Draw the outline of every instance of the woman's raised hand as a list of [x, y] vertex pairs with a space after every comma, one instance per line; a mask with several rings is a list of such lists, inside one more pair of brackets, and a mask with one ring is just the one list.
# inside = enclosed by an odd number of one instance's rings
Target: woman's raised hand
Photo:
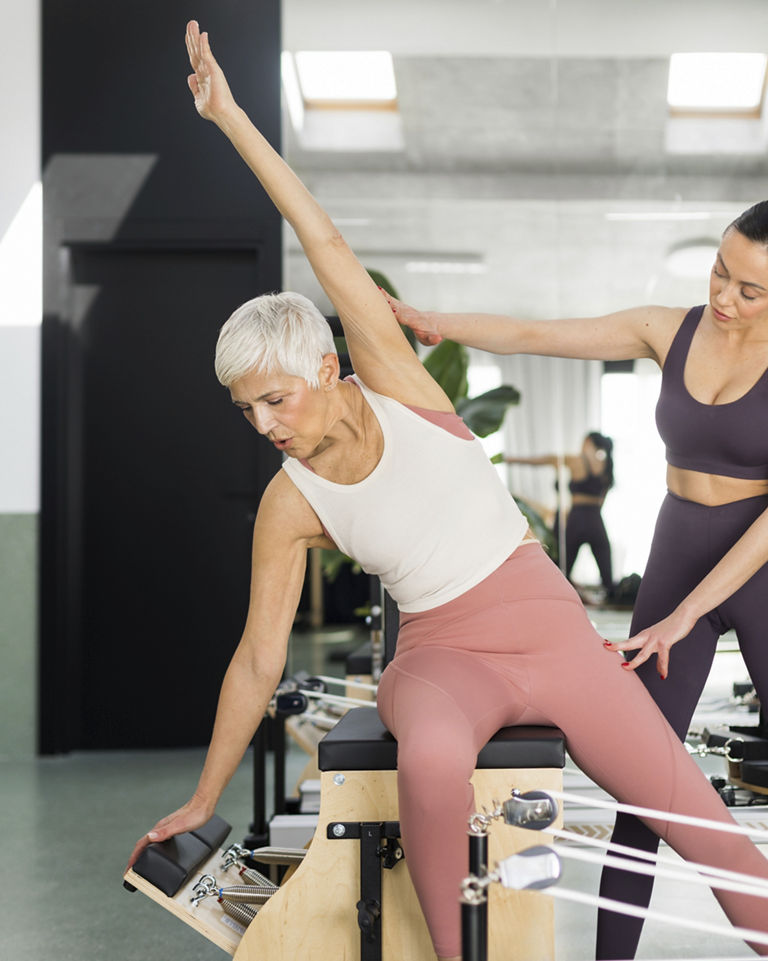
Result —
[[194, 96], [195, 106], [198, 112], [203, 118], [217, 122], [225, 117], [228, 112], [237, 107], [224, 74], [211, 52], [207, 31], [201, 34], [197, 21], [192, 20], [187, 25], [185, 40], [191, 66], [194, 72], [187, 79], [188, 85]]
[[393, 297], [381, 288], [381, 292], [388, 302], [399, 324], [413, 330], [418, 340], [426, 346], [433, 346], [441, 342], [443, 338], [438, 331], [434, 322], [430, 320], [430, 315], [425, 312], [421, 312]]

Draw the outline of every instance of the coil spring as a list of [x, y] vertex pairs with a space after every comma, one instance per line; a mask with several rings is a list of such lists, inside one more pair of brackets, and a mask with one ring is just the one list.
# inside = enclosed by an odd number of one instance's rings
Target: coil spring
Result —
[[254, 885], [270, 886], [277, 891], [277, 886], [270, 879], [260, 872], [252, 868], [242, 867], [238, 872], [245, 884]]
[[219, 900], [225, 913], [245, 927], [249, 925], [256, 915], [256, 910], [249, 905]]
[[219, 900], [223, 901], [240, 903], [245, 904], [263, 904], [274, 894], [277, 889], [273, 884], [265, 885], [245, 884], [243, 885], [235, 885], [220, 889], [219, 894]]

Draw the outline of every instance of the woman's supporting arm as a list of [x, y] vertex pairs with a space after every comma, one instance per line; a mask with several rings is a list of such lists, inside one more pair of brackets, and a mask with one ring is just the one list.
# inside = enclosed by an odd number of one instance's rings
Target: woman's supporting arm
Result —
[[242, 637], [227, 670], [221, 687], [212, 737], [201, 776], [193, 796], [180, 808], [161, 820], [137, 842], [129, 862], [130, 868], [146, 845], [198, 827], [210, 818], [222, 793], [238, 766], [263, 716], [281, 678], [286, 659], [287, 643], [304, 582], [307, 547], [324, 542], [322, 529], [313, 511], [282, 470], [274, 478], [263, 495], [254, 527], [250, 600], [247, 620]]
[[450, 401], [419, 362], [381, 293], [345, 242], [327, 214], [296, 175], [265, 139], [234, 100], [224, 75], [212, 54], [206, 33], [201, 34], [195, 20], [187, 26], [186, 44], [194, 73], [187, 78], [199, 115], [214, 122], [228, 138], [260, 182], [280, 212], [293, 228], [316, 275], [337, 310], [344, 329], [353, 366], [367, 384], [375, 390], [407, 403], [439, 410], [453, 410]]
[[611, 650], [619, 651], [640, 650], [634, 659], [623, 666], [628, 670], [633, 670], [653, 655], [657, 654], [657, 670], [662, 677], [666, 677], [669, 670], [669, 652], [672, 646], [687, 635], [700, 617], [712, 610], [732, 595], [768, 562], [768, 509], [758, 517], [720, 561], [671, 613], [668, 617], [640, 632], [625, 642], [605, 645]]

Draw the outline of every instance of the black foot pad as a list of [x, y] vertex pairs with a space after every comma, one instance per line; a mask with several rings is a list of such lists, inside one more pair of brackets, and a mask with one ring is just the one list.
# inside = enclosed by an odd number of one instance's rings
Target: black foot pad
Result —
[[165, 841], [153, 843], [143, 850], [133, 867], [134, 872], [148, 881], [169, 897], [173, 897], [189, 879], [199, 866], [204, 862], [220, 847], [231, 830], [231, 825], [215, 814], [207, 823], [192, 832], [185, 832]]
[[746, 761], [742, 763], [741, 774], [741, 779], [744, 783], [754, 785], [761, 788], [768, 788], [768, 762], [764, 761]]

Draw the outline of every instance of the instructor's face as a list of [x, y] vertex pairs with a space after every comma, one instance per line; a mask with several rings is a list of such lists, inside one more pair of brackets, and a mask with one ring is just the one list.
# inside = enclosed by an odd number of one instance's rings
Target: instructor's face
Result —
[[749, 240], [732, 227], [724, 234], [710, 277], [710, 305], [715, 322], [723, 329], [741, 329], [759, 323], [768, 324], [768, 249], [762, 245]]

